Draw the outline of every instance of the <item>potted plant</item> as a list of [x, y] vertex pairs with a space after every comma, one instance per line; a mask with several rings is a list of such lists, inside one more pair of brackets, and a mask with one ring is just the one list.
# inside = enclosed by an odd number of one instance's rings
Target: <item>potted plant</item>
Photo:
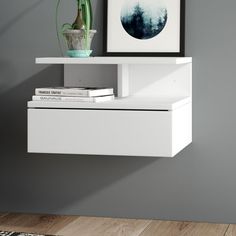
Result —
[[[88, 57], [90, 56], [92, 52], [91, 47], [91, 43], [96, 32], [97, 31], [92, 29], [93, 21], [93, 16], [91, 2], [90, 0], [77, 0], [77, 4], [78, 8], [77, 16], [75, 20], [72, 24], [67, 23], [62, 26], [62, 33], [66, 40], [68, 49], [67, 54], [68, 56], [73, 57]], [[60, 2], [60, 0], [58, 0], [57, 11], [58, 13], [58, 9]]]

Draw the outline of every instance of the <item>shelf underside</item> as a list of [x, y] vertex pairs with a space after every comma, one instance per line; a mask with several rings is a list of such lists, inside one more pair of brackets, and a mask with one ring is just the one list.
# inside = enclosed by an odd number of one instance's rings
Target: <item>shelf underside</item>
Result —
[[118, 98], [113, 101], [99, 103], [77, 102], [62, 102], [32, 101], [28, 102], [28, 108], [46, 108], [69, 109], [99, 109], [120, 110], [165, 110], [167, 111], [176, 109], [191, 102], [191, 97], [185, 97], [163, 98], [157, 98], [135, 97], [129, 97], [127, 98]]
[[174, 65], [191, 63], [193, 58], [189, 57], [100, 57], [80, 58], [58, 57], [47, 57], [45, 58], [36, 58], [36, 64], [176, 64]]

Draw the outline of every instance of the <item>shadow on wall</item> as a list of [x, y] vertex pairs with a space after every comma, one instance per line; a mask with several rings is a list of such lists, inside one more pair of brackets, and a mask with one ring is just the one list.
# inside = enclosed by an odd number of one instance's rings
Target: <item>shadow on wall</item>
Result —
[[1, 132], [1, 158], [0, 187], [1, 191], [0, 198], [0, 211], [7, 211], [12, 210], [22, 212], [33, 212], [49, 213], [56, 213], [64, 209], [109, 186], [157, 160], [157, 158], [115, 157], [64, 155], [27, 154], [27, 101], [31, 99], [35, 87], [48, 86], [57, 86], [62, 85], [62, 71], [58, 69], [60, 66], [51, 66], [35, 75], [15, 88], [1, 95], [0, 94], [1, 116], [0, 128]]
[[28, 13], [32, 11], [45, 1], [46, 0], [38, 0], [38, 1], [34, 3], [25, 9], [13, 18], [10, 18], [12, 19], [5, 24], [6, 25], [1, 26], [0, 35], [0, 37], [6, 33], [10, 28], [15, 26], [15, 24], [13, 24], [23, 17], [26, 17], [24, 16], [28, 14]]
[[[9, 87], [13, 86], [14, 83], [17, 77], [17, 69], [13, 66], [11, 61], [9, 59], [3, 58], [5, 59], [0, 58], [0, 97]], [[1, 100], [0, 102], [2, 102]]]

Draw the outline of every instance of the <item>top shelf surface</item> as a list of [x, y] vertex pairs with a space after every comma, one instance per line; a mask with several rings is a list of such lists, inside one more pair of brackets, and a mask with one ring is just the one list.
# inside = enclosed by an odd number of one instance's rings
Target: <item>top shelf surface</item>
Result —
[[178, 65], [183, 64], [192, 63], [192, 58], [190, 57], [97, 57], [81, 58], [59, 57], [49, 57], [45, 58], [36, 58], [36, 64], [171, 64]]

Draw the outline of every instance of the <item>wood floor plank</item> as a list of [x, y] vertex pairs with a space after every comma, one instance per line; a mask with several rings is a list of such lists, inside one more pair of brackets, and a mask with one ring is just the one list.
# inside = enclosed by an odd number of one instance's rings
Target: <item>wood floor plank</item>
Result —
[[225, 235], [226, 236], [236, 236], [236, 225], [230, 225]]
[[139, 235], [142, 236], [159, 235], [163, 235], [167, 236], [172, 235], [170, 236], [180, 235], [180, 233], [189, 225], [182, 222], [163, 221], [154, 221]]
[[0, 213], [0, 218], [4, 217], [5, 216], [9, 214], [7, 213]]
[[139, 235], [142, 236], [163, 236], [161, 235], [170, 236], [224, 236], [225, 233], [229, 225], [225, 224], [214, 224], [202, 223], [182, 222], [160, 221], [154, 221]]
[[9, 214], [0, 218], [0, 230], [7, 231], [11, 231], [24, 232], [42, 234], [55, 234], [64, 227], [79, 217], [63, 216], [52, 216], [39, 215], [13, 214]]
[[73, 236], [77, 235], [86, 236], [137, 236], [152, 222], [149, 220], [137, 220], [117, 219], [105, 218], [85, 217], [80, 217], [80, 218], [74, 221], [67, 226], [63, 229], [59, 231], [58, 232], [59, 235], [68, 236]]
[[132, 236], [236, 236], [236, 225], [218, 224], [199, 223], [187, 222], [160, 221], [123, 219], [101, 218], [93, 217], [59, 216], [53, 216], [21, 214], [16, 214], [0, 213], [0, 230], [7, 231], [15, 231], [42, 234], [49, 234], [65, 236]]

